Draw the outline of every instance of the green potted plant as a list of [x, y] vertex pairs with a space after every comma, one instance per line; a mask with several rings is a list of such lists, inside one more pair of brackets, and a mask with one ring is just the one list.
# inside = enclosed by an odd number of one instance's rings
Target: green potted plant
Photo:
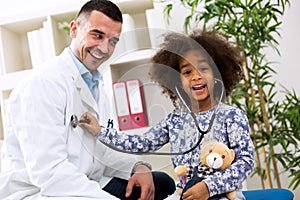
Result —
[[[280, 37], [279, 29], [282, 23], [281, 18], [290, 2], [286, 0], [188, 0], [180, 0], [179, 3], [190, 9], [189, 15], [185, 18], [184, 29], [187, 33], [196, 25], [202, 29], [211, 28], [225, 33], [236, 46], [241, 47], [244, 60], [244, 68], [245, 78], [227, 101], [237, 106], [246, 111], [250, 122], [252, 138], [256, 148], [256, 156], [257, 160], [254, 174], [258, 174], [261, 179], [262, 188], [265, 188], [265, 179], [269, 189], [274, 187], [271, 176], [274, 176], [278, 187], [281, 187], [278, 164], [278, 161], [291, 179], [288, 187], [294, 189], [298, 188], [300, 181], [300, 172], [299, 168], [300, 164], [299, 150], [300, 130], [300, 99], [294, 91], [283, 90], [284, 99], [280, 101], [275, 100], [277, 92], [275, 89], [275, 82], [270, 79], [276, 72], [272, 66], [273, 63], [266, 60], [266, 55], [264, 51], [267, 47], [271, 47], [280, 55], [278, 48], [278, 41], [276, 38]], [[172, 11], [175, 1], [161, 0], [155, 0], [156, 3], [164, 3], [164, 11], [167, 23], [172, 17]]]

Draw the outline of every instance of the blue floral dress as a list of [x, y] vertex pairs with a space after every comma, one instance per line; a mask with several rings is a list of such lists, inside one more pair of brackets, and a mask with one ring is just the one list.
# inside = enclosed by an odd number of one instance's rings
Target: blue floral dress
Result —
[[[235, 159], [230, 167], [224, 170], [217, 171], [204, 180], [208, 187], [211, 196], [241, 189], [242, 183], [252, 172], [254, 165], [254, 146], [251, 139], [250, 134], [248, 118], [242, 110], [223, 103], [220, 104], [207, 111], [198, 113], [196, 117], [200, 130], [206, 131], [212, 122], [213, 123], [210, 129], [201, 142], [194, 150], [186, 154], [172, 155], [172, 161], [174, 168], [179, 165], [190, 165], [194, 166], [200, 164], [200, 156], [201, 144], [209, 140], [216, 140], [225, 144], [231, 149], [235, 150]], [[158, 150], [168, 143], [170, 144], [170, 152], [183, 152], [195, 146], [199, 140], [201, 134], [197, 129], [196, 125], [190, 113], [184, 109], [175, 110], [142, 135], [130, 135], [118, 132], [114, 129], [103, 129], [99, 135], [99, 139], [122, 150], [127, 150], [137, 152], [149, 152]], [[215, 119], [211, 121], [213, 113], [215, 113]]]

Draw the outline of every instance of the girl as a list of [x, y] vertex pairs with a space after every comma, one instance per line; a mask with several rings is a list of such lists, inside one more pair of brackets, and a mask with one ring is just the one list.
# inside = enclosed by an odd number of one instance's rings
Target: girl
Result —
[[[188, 36], [177, 33], [170, 33], [166, 35], [160, 50], [152, 58], [152, 65], [150, 71], [151, 78], [161, 86], [164, 94], [167, 94], [172, 101], [175, 108], [173, 112], [142, 135], [127, 135], [108, 128], [102, 130], [96, 119], [87, 112], [81, 117], [91, 119], [91, 124], [80, 124], [101, 140], [123, 150], [142, 152], [151, 152], [157, 150], [169, 142], [171, 152], [182, 152], [186, 150], [186, 143], [189, 149], [195, 146], [191, 152], [173, 155], [172, 160], [174, 168], [179, 165], [200, 165], [199, 154], [202, 143], [208, 140], [216, 140], [225, 144], [235, 151], [235, 159], [229, 168], [217, 172], [191, 187], [182, 195], [182, 199], [207, 199], [233, 190], [237, 191], [236, 199], [245, 199], [241, 191], [243, 182], [252, 172], [254, 165], [254, 147], [250, 137], [249, 125], [247, 117], [243, 111], [221, 102], [224, 96], [229, 96], [231, 92], [241, 80], [243, 76], [241, 66], [242, 60], [239, 52], [227, 41], [223, 35], [213, 31], [195, 31]], [[200, 144], [196, 146], [199, 135], [207, 132]], [[177, 98], [180, 92], [182, 98]]]

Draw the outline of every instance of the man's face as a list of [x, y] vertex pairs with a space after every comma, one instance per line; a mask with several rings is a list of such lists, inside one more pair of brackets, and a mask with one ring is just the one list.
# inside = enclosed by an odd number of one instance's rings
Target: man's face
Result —
[[76, 56], [91, 72], [96, 71], [98, 67], [110, 57], [114, 51], [116, 45], [119, 40], [119, 38], [122, 28], [122, 23], [113, 20], [101, 12], [93, 11], [90, 15], [88, 19], [82, 18], [84, 17], [78, 19], [78, 22], [71, 22], [71, 30], [70, 34], [72, 38], [71, 48], [73, 52]]

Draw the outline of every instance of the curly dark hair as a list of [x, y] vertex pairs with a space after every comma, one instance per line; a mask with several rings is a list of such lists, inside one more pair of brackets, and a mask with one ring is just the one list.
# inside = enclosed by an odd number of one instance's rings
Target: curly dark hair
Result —
[[152, 80], [153, 81], [158, 83], [163, 89], [163, 93], [169, 96], [176, 108], [181, 104], [174, 92], [176, 86], [181, 85], [179, 62], [185, 53], [191, 50], [200, 50], [209, 59], [209, 63], [213, 70], [215, 78], [222, 80], [224, 85], [226, 96], [230, 95], [232, 91], [243, 78], [242, 65], [242, 60], [241, 51], [232, 45], [230, 43], [224, 34], [214, 31], [207, 31], [195, 30], [189, 35], [171, 32], [164, 35], [164, 41], [160, 47], [161, 47], [151, 59], [151, 65], [149, 74]]

